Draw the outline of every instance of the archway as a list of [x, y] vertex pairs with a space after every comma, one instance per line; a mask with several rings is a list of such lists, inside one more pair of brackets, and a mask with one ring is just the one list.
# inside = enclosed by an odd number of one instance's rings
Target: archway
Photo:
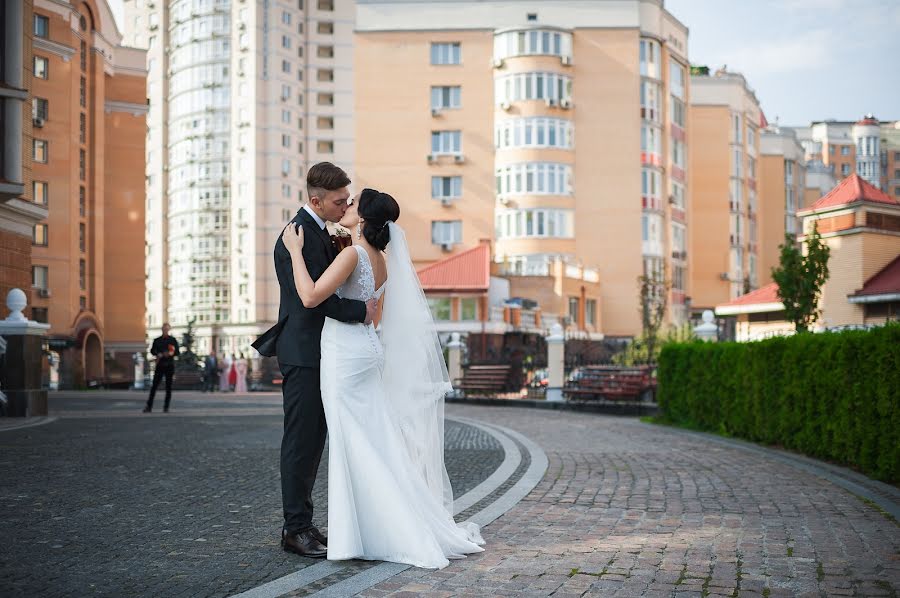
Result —
[[95, 330], [91, 330], [86, 334], [83, 347], [84, 380], [86, 385], [92, 386], [92, 382], [100, 382], [104, 376], [103, 346], [99, 335]]

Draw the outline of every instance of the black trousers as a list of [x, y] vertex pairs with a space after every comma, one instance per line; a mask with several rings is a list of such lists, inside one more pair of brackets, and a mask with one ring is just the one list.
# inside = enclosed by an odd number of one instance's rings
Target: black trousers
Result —
[[215, 369], [211, 371], [206, 371], [204, 375], [204, 382], [203, 380], [204, 391], [212, 392], [216, 390], [218, 386], [218, 373]]
[[152, 409], [156, 392], [160, 382], [161, 378], [165, 377], [165, 396], [164, 409], [168, 409], [171, 401], [173, 374], [174, 376], [174, 365], [170, 366], [158, 366], [155, 368], [154, 375], [149, 396], [147, 403], [147, 408]]
[[327, 427], [321, 397], [319, 368], [280, 365], [283, 379], [284, 432], [281, 447], [281, 479], [284, 516], [284, 529], [289, 533], [301, 532], [312, 526], [313, 510], [312, 493], [327, 434]]

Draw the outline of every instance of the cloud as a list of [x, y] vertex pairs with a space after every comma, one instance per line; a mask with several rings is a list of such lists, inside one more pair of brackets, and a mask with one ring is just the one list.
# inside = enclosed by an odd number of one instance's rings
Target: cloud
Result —
[[722, 55], [723, 62], [729, 66], [729, 70], [739, 71], [749, 76], [755, 76], [822, 69], [832, 65], [835, 57], [833, 53], [837, 49], [832, 31], [820, 29], [802, 33], [785, 38], [766, 40], [762, 39], [755, 41], [752, 46], [746, 46], [726, 50]]

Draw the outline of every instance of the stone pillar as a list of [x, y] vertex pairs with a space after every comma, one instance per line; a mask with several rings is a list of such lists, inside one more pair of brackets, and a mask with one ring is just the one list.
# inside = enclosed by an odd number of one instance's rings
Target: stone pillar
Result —
[[134, 390], [143, 390], [145, 377], [144, 371], [145, 361], [144, 354], [137, 352], [133, 354], [134, 370], [134, 384], [133, 386]]
[[559, 402], [563, 400], [562, 392], [564, 384], [564, 351], [565, 339], [562, 326], [558, 323], [554, 323], [550, 330], [550, 334], [546, 339], [548, 351], [548, 387], [546, 393], [546, 400]]
[[699, 339], [713, 342], [717, 341], [718, 335], [718, 327], [714, 320], [714, 313], [710, 310], [705, 310], [702, 314], [702, 318], [703, 322], [694, 328], [694, 332]]
[[47, 391], [42, 385], [43, 342], [50, 325], [31, 321], [24, 317], [23, 311], [27, 304], [26, 294], [18, 288], [9, 291], [6, 304], [10, 311], [9, 316], [0, 322], [0, 333], [6, 342], [6, 349], [0, 372], [0, 385], [6, 398], [4, 413], [8, 416], [44, 416], [48, 414]]
[[447, 346], [448, 348], [448, 371], [451, 384], [462, 377], [462, 369], [461, 364], [463, 343], [461, 342], [461, 338], [459, 332], [453, 332], [450, 337], [450, 341]]
[[52, 350], [48, 358], [50, 368], [49, 381], [49, 390], [59, 390], [59, 367], [60, 361], [59, 354]]

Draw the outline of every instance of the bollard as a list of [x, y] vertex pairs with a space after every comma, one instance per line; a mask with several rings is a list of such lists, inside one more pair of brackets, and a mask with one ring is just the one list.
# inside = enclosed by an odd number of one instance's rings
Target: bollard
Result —
[[450, 341], [447, 346], [448, 348], [448, 371], [451, 384], [453, 384], [462, 377], [461, 361], [462, 355], [462, 347], [463, 345], [459, 332], [453, 332], [450, 337]]
[[715, 342], [718, 337], [718, 327], [714, 320], [714, 313], [710, 310], [704, 310], [702, 314], [703, 323], [694, 328], [694, 332], [700, 340]]
[[27, 305], [27, 297], [21, 289], [15, 288], [9, 292], [6, 303], [10, 311], [9, 316], [0, 322], [0, 333], [6, 341], [6, 349], [0, 376], [0, 385], [6, 397], [5, 412], [6, 416], [46, 416], [48, 412], [48, 390], [42, 387], [43, 340], [50, 326], [29, 320], [24, 316], [23, 311]]
[[564, 353], [565, 339], [562, 326], [558, 323], [554, 323], [550, 330], [550, 335], [546, 338], [548, 354], [548, 387], [546, 393], [546, 400], [551, 401], [559, 402], [563, 401], [563, 397], [562, 392], [564, 384]]

